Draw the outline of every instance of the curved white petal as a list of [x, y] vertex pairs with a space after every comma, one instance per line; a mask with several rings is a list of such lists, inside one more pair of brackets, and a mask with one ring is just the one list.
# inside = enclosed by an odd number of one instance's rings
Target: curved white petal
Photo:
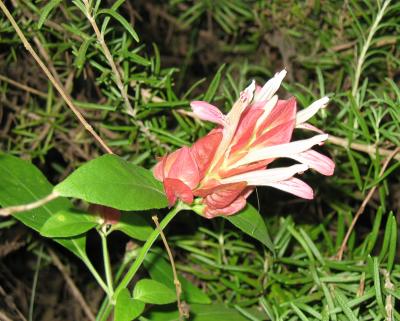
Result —
[[238, 166], [248, 164], [259, 161], [273, 158], [284, 157], [290, 157], [293, 155], [298, 154], [305, 151], [310, 149], [315, 145], [320, 144], [328, 138], [328, 134], [324, 134], [320, 135], [317, 135], [308, 139], [301, 140], [289, 143], [266, 147], [259, 149], [254, 150], [249, 152], [246, 156], [239, 160], [234, 166]]
[[220, 125], [225, 126], [226, 122], [226, 118], [224, 114], [215, 106], [203, 101], [194, 101], [190, 103], [193, 112], [199, 119], [212, 122]]
[[253, 171], [237, 175], [220, 180], [222, 184], [245, 182], [249, 185], [254, 186], [262, 186], [281, 181], [286, 180], [290, 178], [299, 173], [306, 171], [309, 167], [303, 164], [298, 164], [287, 167], [269, 169]]
[[329, 98], [328, 97], [324, 97], [314, 102], [308, 107], [298, 112], [296, 116], [296, 125], [301, 124], [305, 122], [316, 114], [321, 108], [325, 108], [329, 102]]
[[308, 123], [302, 123], [295, 126], [297, 127], [295, 128], [308, 130], [316, 132], [320, 134], [326, 134], [323, 131], [316, 127]]
[[273, 95], [277, 92], [283, 80], [287, 73], [286, 69], [281, 71], [275, 74], [275, 76], [265, 83], [265, 84], [261, 89], [255, 96], [255, 102], [267, 100], [271, 99]]
[[335, 166], [334, 162], [328, 157], [314, 150], [309, 150], [298, 154], [290, 156], [290, 158], [307, 165], [311, 168], [315, 170], [324, 175], [329, 176], [333, 175]]
[[250, 102], [253, 98], [254, 93], [256, 88], [256, 85], [255, 80], [252, 80], [251, 84], [243, 90], [240, 94], [240, 100], [243, 102]]
[[294, 177], [287, 180], [269, 184], [266, 186], [268, 186], [285, 191], [292, 194], [305, 199], [312, 199], [314, 198], [314, 194], [312, 188], [307, 184], [301, 180]]

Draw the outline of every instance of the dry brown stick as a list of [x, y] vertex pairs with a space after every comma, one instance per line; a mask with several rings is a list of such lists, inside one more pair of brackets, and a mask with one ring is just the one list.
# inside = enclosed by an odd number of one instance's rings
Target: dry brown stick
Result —
[[22, 84], [9, 78], [2, 75], [0, 75], [0, 80], [8, 83], [18, 88], [25, 90], [25, 91], [38, 96], [45, 98], [47, 98], [47, 93], [42, 92], [29, 86]]
[[[328, 142], [346, 148], [348, 148], [366, 153], [374, 157], [377, 151], [379, 155], [384, 156], [388, 156], [392, 154], [393, 150], [386, 149], [377, 147], [378, 146], [358, 143], [353, 143], [355, 142], [350, 143], [349, 140], [331, 135], [329, 135], [328, 140]], [[400, 160], [400, 154], [396, 154], [393, 158], [397, 160]]]
[[87, 122], [78, 109], [74, 104], [71, 97], [67, 94], [63, 87], [61, 83], [59, 83], [35, 51], [23, 33], [7, 8], [4, 4], [2, 0], [0, 0], [0, 7], [12, 25], [16, 32], [19, 37], [23, 43], [26, 49], [32, 56], [49, 79], [53, 85], [57, 90], [64, 100], [69, 107], [86, 129], [90, 132], [97, 142], [103, 147], [105, 151], [111, 154], [114, 152], [110, 149], [107, 145], [101, 138], [94, 130], [91, 125]]
[[[377, 183], [376, 185], [371, 188], [355, 215], [351, 223], [349, 228], [346, 233], [345, 237], [335, 257], [339, 260], [341, 260], [349, 238], [354, 228], [357, 221], [364, 211], [368, 203], [372, 197], [378, 185]], [[397, 154], [400, 152], [400, 147], [397, 147], [386, 159], [379, 174], [380, 178], [383, 175], [386, 169], [390, 162], [395, 156]]]
[[[14, 301], [12, 297], [8, 295], [4, 289], [3, 289], [1, 285], [0, 286], [0, 296], [5, 304], [13, 310], [15, 311], [18, 316], [22, 321], [27, 321], [27, 320], [20, 310], [19, 310]], [[15, 319], [12, 321], [16, 321]]]
[[12, 214], [26, 211], [34, 209], [44, 205], [45, 204], [59, 197], [60, 196], [57, 192], [53, 192], [43, 198], [38, 200], [31, 203], [20, 205], [13, 206], [2, 208], [0, 210], [0, 216], [8, 216]]
[[127, 91], [123, 83], [122, 78], [121, 72], [118, 68], [108, 47], [104, 39], [104, 36], [99, 29], [95, 19], [92, 14], [90, 4], [88, 0], [82, 0], [85, 6], [86, 10], [86, 16], [90, 23], [96, 35], [97, 40], [102, 48], [104, 55], [113, 72], [116, 84], [123, 98], [125, 107], [127, 114], [131, 116], [134, 124], [139, 127], [140, 131], [144, 133], [147, 138], [168, 151], [170, 151], [171, 147], [165, 144], [161, 143], [159, 139], [154, 135], [148, 129], [141, 120], [136, 119], [136, 110], [132, 106], [129, 99]]
[[0, 320], [3, 321], [14, 321], [6, 315], [1, 309], [0, 312]]
[[50, 255], [55, 266], [56, 266], [63, 276], [66, 283], [71, 293], [78, 302], [89, 320], [94, 321], [96, 319], [94, 315], [79, 289], [74, 282], [67, 271], [65, 267], [57, 255], [52, 249], [48, 249]]
[[104, 35], [100, 31], [94, 18], [91, 12], [90, 4], [88, 0], [82, 0], [85, 6], [86, 10], [86, 16], [90, 23], [96, 35], [97, 39], [110, 66], [113, 72], [117, 86], [120, 91], [124, 101], [126, 111], [130, 116], [135, 117], [136, 115], [136, 110], [134, 110], [129, 100], [126, 89], [123, 83], [121, 75], [114, 61], [111, 53], [109, 49], [104, 40]]
[[180, 320], [184, 320], [184, 319], [189, 317], [189, 312], [184, 303], [182, 301], [181, 303], [181, 298], [182, 290], [180, 281], [179, 281], [177, 273], [173, 256], [165, 236], [159, 224], [158, 217], [156, 216], [152, 216], [152, 220], [153, 220], [161, 236], [163, 242], [168, 254], [172, 269], [173, 273], [174, 282], [176, 290], [177, 299], [177, 303], [179, 314], [179, 316]]

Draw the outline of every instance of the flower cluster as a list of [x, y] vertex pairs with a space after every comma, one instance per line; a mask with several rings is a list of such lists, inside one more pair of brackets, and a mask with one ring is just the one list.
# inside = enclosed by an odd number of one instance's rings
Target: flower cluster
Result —
[[[333, 175], [334, 164], [331, 159], [311, 149], [313, 146], [322, 144], [329, 136], [306, 122], [329, 102], [327, 97], [318, 100], [305, 109], [297, 112], [296, 99], [281, 100], [275, 95], [286, 73], [285, 69], [277, 74], [262, 87], [256, 86], [254, 81], [242, 92], [229, 113], [225, 115], [216, 107], [206, 102], [196, 101], [191, 103], [192, 111], [198, 118], [215, 123], [217, 127], [204, 137], [200, 139], [191, 147], [184, 147], [161, 158], [154, 169], [154, 176], [163, 183], [170, 207], [179, 199], [188, 204], [192, 203], [195, 197], [199, 197], [203, 205], [203, 215], [208, 218], [224, 215], [233, 215], [245, 207], [247, 198], [257, 186], [269, 186], [288, 192], [305, 199], [313, 199], [313, 190], [309, 185], [294, 176], [311, 168], [324, 175]], [[295, 128], [302, 128], [319, 133], [311, 138], [291, 142], [292, 135]], [[291, 159], [299, 163], [288, 167], [268, 168], [271, 162], [282, 157]]]

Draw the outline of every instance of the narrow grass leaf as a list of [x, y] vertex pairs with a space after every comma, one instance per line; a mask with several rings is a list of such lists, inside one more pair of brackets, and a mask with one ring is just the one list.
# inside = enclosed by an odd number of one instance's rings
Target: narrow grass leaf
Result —
[[119, 22], [129, 33], [136, 41], [137, 42], [139, 42], [139, 36], [130, 24], [125, 18], [115, 11], [111, 9], [103, 9], [98, 11], [97, 15], [105, 14], [111, 16]]
[[41, 29], [46, 20], [53, 9], [60, 4], [61, 0], [51, 0], [45, 5], [41, 11], [41, 13], [38, 22], [38, 29]]

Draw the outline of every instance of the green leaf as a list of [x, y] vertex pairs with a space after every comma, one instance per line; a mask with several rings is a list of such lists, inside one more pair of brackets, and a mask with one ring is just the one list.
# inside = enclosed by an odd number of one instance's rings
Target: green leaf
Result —
[[274, 246], [271, 239], [263, 218], [255, 208], [249, 204], [247, 204], [246, 208], [237, 214], [230, 216], [223, 217], [245, 233], [261, 242], [263, 244], [271, 251], [274, 252]]
[[[0, 205], [4, 207], [30, 203], [38, 200], [48, 195], [52, 192], [53, 187], [36, 167], [29, 162], [12, 156], [4, 154], [0, 156]], [[71, 208], [72, 204], [65, 198], [58, 198], [38, 208], [28, 211], [15, 214], [13, 216], [24, 224], [36, 231], [40, 231], [44, 223], [54, 214], [59, 211]], [[85, 237], [76, 237], [78, 238], [60, 239], [55, 240], [79, 257], [86, 257], [86, 253], [85, 249], [86, 241]]]
[[[248, 321], [248, 319], [240, 314], [237, 310], [228, 307], [222, 304], [215, 304], [210, 305], [196, 304], [190, 304], [190, 321], [225, 321], [227, 320], [232, 321]], [[155, 310], [152, 310], [148, 315], [147, 313], [146, 318], [152, 321], [179, 321], [180, 319], [176, 307], [171, 308], [169, 307], [159, 307]]]
[[99, 219], [97, 216], [76, 211], [77, 210], [70, 209], [68, 210], [62, 210], [56, 213], [49, 218], [45, 223], [40, 230], [40, 232], [43, 236], [50, 237], [69, 237], [79, 235], [91, 229], [99, 224]]
[[99, 11], [98, 10], [98, 15], [102, 14], [106, 14], [111, 16], [119, 22], [131, 35], [136, 41], [137, 42], [139, 42], [139, 38], [136, 32], [125, 18], [115, 11], [111, 9], [103, 9]]
[[93, 38], [86, 38], [82, 43], [79, 49], [75, 60], [75, 64], [78, 69], [82, 69], [86, 60], [87, 56], [87, 51], [89, 47], [89, 46], [93, 40]]
[[133, 294], [134, 299], [147, 303], [160, 305], [167, 304], [175, 302], [177, 298], [176, 296], [176, 292], [163, 284], [153, 280], [149, 279], [142, 279], [136, 283]]
[[210, 102], [214, 97], [219, 86], [221, 79], [223, 70], [225, 66], [224, 63], [218, 70], [216, 74], [211, 82], [209, 87], [208, 88], [206, 93], [205, 94], [203, 99]]
[[396, 257], [397, 251], [396, 253], [397, 243], [397, 234], [398, 234], [396, 218], [395, 217], [391, 212], [390, 218], [392, 222], [391, 225], [390, 240], [389, 245], [389, 249], [387, 263], [387, 269], [390, 273], [393, 267], [394, 261]]
[[117, 298], [114, 313], [114, 320], [119, 321], [130, 321], [135, 319], [143, 313], [145, 305], [143, 302], [133, 299], [130, 295], [129, 290], [125, 288], [120, 293]]
[[162, 208], [167, 206], [167, 201], [162, 188], [162, 184], [155, 179], [152, 172], [141, 167], [132, 164], [114, 155], [104, 155], [85, 164], [79, 168], [53, 189], [62, 196], [72, 197], [84, 200], [88, 202], [103, 205], [122, 210], [145, 210], [157, 208]]
[[118, 230], [137, 240], [146, 241], [149, 236], [152, 233], [153, 229], [142, 216], [138, 213], [123, 213], [120, 219], [117, 224], [113, 225], [113, 230]]
[[41, 29], [47, 18], [53, 9], [57, 6], [58, 6], [61, 1], [62, 0], [51, 0], [45, 5], [41, 11], [41, 12], [38, 23], [38, 29]]
[[357, 317], [356, 316], [349, 306], [348, 303], [348, 298], [344, 296], [340, 290], [336, 289], [335, 290], [335, 298], [342, 309], [348, 320], [353, 321], [357, 321]]
[[360, 189], [358, 190], [362, 190], [362, 181], [360, 173], [357, 162], [355, 160], [352, 154], [352, 152], [351, 150], [347, 150], [348, 155], [349, 159], [351, 165], [354, 178], [358, 188]]
[[[174, 291], [175, 288], [172, 269], [169, 263], [158, 253], [148, 253], [145, 259], [144, 264], [152, 279], [162, 283]], [[181, 284], [182, 290], [182, 300], [183, 300], [189, 303], [210, 304], [211, 302], [210, 298], [204, 293], [190, 282], [182, 276], [178, 276]]]

